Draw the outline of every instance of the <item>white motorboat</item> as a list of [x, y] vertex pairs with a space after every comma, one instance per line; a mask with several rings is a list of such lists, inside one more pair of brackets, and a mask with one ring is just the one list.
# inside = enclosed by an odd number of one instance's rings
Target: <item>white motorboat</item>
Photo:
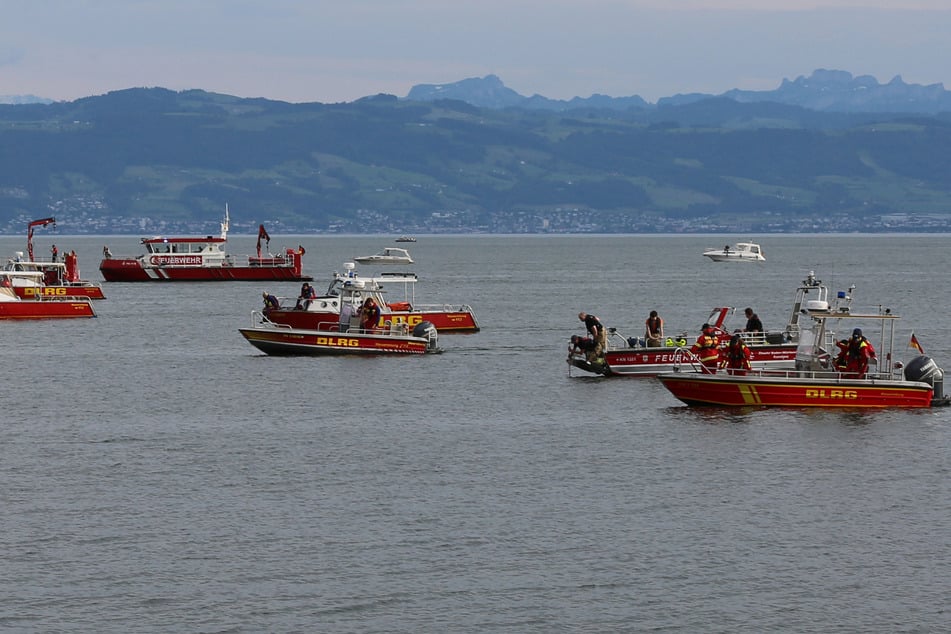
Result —
[[398, 265], [405, 264], [411, 264], [414, 262], [406, 249], [391, 247], [387, 247], [377, 254], [366, 256], [362, 256], [354, 258], [355, 262], [362, 264], [394, 264]]
[[765, 261], [766, 259], [763, 254], [760, 245], [752, 242], [738, 242], [734, 246], [726, 245], [722, 248], [710, 249], [703, 252], [703, 256], [707, 257], [716, 262], [726, 262], [730, 261], [741, 262], [748, 262]]

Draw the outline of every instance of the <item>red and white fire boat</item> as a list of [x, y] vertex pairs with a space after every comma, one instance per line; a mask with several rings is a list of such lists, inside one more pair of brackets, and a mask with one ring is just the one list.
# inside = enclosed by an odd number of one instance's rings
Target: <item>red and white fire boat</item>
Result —
[[141, 239], [147, 253], [136, 257], [112, 257], [107, 252], [99, 267], [104, 279], [111, 282], [171, 281], [307, 281], [313, 278], [302, 273], [303, 248], [285, 248], [281, 254], [262, 253], [262, 239], [269, 245], [270, 238], [263, 225], [259, 227], [256, 256], [237, 256], [226, 253], [227, 234], [229, 227], [229, 216], [227, 206], [219, 237], [155, 237]]
[[81, 278], [76, 254], [72, 251], [63, 253], [62, 262], [57, 255], [55, 260], [38, 260], [34, 257], [33, 234], [35, 227], [56, 223], [56, 219], [52, 217], [31, 221], [28, 225], [27, 253], [29, 257], [24, 258], [23, 253], [19, 252], [5, 262], [2, 269], [5, 279], [16, 294], [23, 299], [31, 299], [43, 297], [53, 298], [80, 297], [91, 299], [106, 299], [100, 285]]
[[[607, 349], [600, 355], [569, 350], [568, 363], [575, 367], [594, 374], [651, 377], [664, 372], [670, 372], [683, 358], [684, 349], [689, 348], [695, 337], [683, 332], [676, 337], [667, 337], [664, 346], [654, 347], [646, 346], [642, 339], [632, 337], [628, 338], [609, 327], [610, 337], [607, 342]], [[798, 286], [790, 315], [785, 327], [782, 331], [741, 333], [750, 351], [750, 359], [753, 369], [790, 369], [794, 367], [799, 336], [799, 324], [802, 306], [810, 300], [826, 300], [828, 291], [811, 271], [809, 276]], [[713, 326], [721, 348], [726, 348], [732, 335], [726, 325], [727, 318], [736, 310], [732, 307], [718, 307], [713, 309], [706, 322]]]
[[[379, 327], [383, 328], [395, 324], [405, 324], [412, 328], [423, 322], [429, 322], [442, 334], [469, 334], [478, 332], [480, 328], [470, 306], [447, 304], [422, 304], [416, 302], [415, 289], [418, 279], [416, 273], [383, 273], [378, 277], [364, 277], [357, 275], [354, 263], [346, 262], [344, 273], [335, 272], [326, 293], [313, 298], [299, 297], [279, 297], [280, 308], [268, 310], [268, 320], [294, 328], [317, 330], [324, 329], [335, 329], [342, 309], [348, 306], [354, 312], [368, 298], [372, 298], [381, 308]], [[401, 288], [401, 298], [387, 297], [391, 291]]]
[[[676, 398], [689, 405], [758, 407], [763, 406], [845, 408], [921, 408], [949, 404], [951, 400], [943, 394], [943, 370], [929, 357], [919, 354], [906, 365], [894, 360], [895, 325], [899, 318], [888, 309], [864, 312], [852, 310], [850, 293], [840, 292], [834, 305], [812, 299], [802, 310], [808, 318], [800, 333], [795, 369], [788, 371], [753, 370], [744, 374], [730, 374], [723, 371], [709, 372], [696, 363], [686, 363], [673, 372], [661, 374], [657, 377]], [[872, 324], [864, 330], [872, 333], [877, 349], [874, 372], [864, 366], [859, 370], [842, 368], [832, 357], [827, 341], [836, 341], [836, 327], [853, 337], [865, 337], [859, 324]], [[843, 356], [847, 348], [847, 340], [840, 340]], [[911, 344], [921, 350], [915, 338]]]

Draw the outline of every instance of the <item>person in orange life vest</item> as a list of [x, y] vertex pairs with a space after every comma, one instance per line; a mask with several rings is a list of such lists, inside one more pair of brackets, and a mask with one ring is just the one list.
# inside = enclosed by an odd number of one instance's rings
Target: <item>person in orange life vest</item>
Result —
[[739, 334], [734, 334], [732, 337], [728, 346], [722, 349], [720, 356], [720, 367], [727, 369], [728, 374], [735, 375], [746, 375], [751, 370], [750, 357], [750, 350]]
[[372, 297], [368, 297], [361, 308], [360, 315], [360, 328], [365, 332], [375, 332], [378, 328], [381, 312], [381, 310]]
[[54, 243], [51, 247], [51, 251], [52, 259], [53, 262], [57, 262], [58, 258], [58, 249]]
[[876, 358], [876, 353], [873, 346], [862, 334], [861, 329], [855, 328], [849, 341], [847, 352], [846, 376], [852, 378], [865, 378], [868, 369], [869, 359]]
[[645, 334], [645, 342], [648, 347], [660, 347], [664, 345], [663, 320], [659, 316], [656, 310], [652, 310], [648, 318], [645, 323], [646, 327]]
[[706, 323], [702, 327], [702, 331], [694, 345], [690, 348], [690, 352], [699, 358], [705, 370], [711, 373], [715, 373], [719, 359], [718, 340], [714, 329], [710, 324]]

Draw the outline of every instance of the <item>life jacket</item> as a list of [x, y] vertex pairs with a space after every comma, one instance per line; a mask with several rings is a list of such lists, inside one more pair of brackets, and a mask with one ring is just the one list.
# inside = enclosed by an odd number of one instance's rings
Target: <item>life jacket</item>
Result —
[[662, 326], [663, 320], [659, 317], [652, 318], [648, 318], [646, 322], [647, 328], [650, 333], [655, 333], [659, 332]]
[[867, 340], [864, 336], [859, 339], [854, 339], [850, 340], [848, 348], [848, 355], [850, 359], [863, 359], [866, 355], [864, 349], [869, 347]]
[[698, 356], [703, 363], [707, 364], [712, 362], [714, 365], [719, 357], [718, 347], [719, 343], [717, 338], [710, 334], [704, 332], [690, 350]]

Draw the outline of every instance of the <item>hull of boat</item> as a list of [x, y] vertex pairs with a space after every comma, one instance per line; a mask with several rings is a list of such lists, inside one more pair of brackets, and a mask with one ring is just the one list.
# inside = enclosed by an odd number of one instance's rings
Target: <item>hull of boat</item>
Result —
[[424, 354], [431, 351], [428, 339], [416, 337], [399, 337], [390, 335], [356, 334], [348, 333], [336, 334], [328, 332], [269, 328], [243, 328], [239, 330], [249, 343], [268, 355], [369, 355], [392, 354]]
[[101, 261], [100, 271], [106, 281], [113, 282], [182, 281], [311, 281], [313, 277], [299, 274], [293, 265], [287, 264], [277, 265], [265, 262], [259, 265], [239, 266], [143, 266], [138, 259], [111, 258]]
[[[405, 323], [411, 329], [420, 323], [428, 321], [435, 327], [440, 334], [471, 334], [479, 332], [480, 328], [472, 312], [464, 311], [395, 311], [382, 314], [379, 327], [385, 327], [387, 321], [398, 324]], [[297, 329], [328, 330], [335, 330], [340, 317], [336, 312], [307, 310], [270, 310], [267, 317], [270, 321]]]
[[589, 360], [584, 354], [569, 354], [567, 362], [574, 367], [593, 374], [607, 376], [611, 376], [612, 372], [606, 363], [601, 359], [593, 359]]
[[[675, 366], [684, 363], [685, 357], [681, 348], [669, 347], [609, 350], [605, 354], [605, 361], [610, 374], [648, 377], [667, 372], [672, 372]], [[795, 366], [796, 344], [778, 344], [776, 345], [749, 346], [752, 368], [768, 370], [791, 369]]]
[[26, 300], [22, 301], [10, 301], [0, 302], [0, 320], [28, 320], [78, 318], [90, 318], [97, 317], [89, 301], [37, 301]]
[[77, 285], [31, 286], [14, 286], [13, 290], [21, 299], [52, 298], [77, 297], [81, 297], [89, 299], [106, 299], [101, 286], [93, 284], [75, 284]]
[[414, 263], [411, 259], [401, 258], [383, 258], [359, 257], [354, 259], [354, 261], [360, 264], [396, 265], [409, 265]]
[[933, 387], [926, 383], [896, 380], [877, 380], [794, 378], [789, 377], [708, 375], [693, 373], [668, 373], [657, 377], [678, 400], [693, 406], [764, 406], [842, 408], [925, 408], [931, 406]]
[[705, 253], [703, 255], [716, 262], [756, 262], [765, 261], [765, 258], [752, 256], [743, 256], [725, 255], [721, 253], [717, 254]]

